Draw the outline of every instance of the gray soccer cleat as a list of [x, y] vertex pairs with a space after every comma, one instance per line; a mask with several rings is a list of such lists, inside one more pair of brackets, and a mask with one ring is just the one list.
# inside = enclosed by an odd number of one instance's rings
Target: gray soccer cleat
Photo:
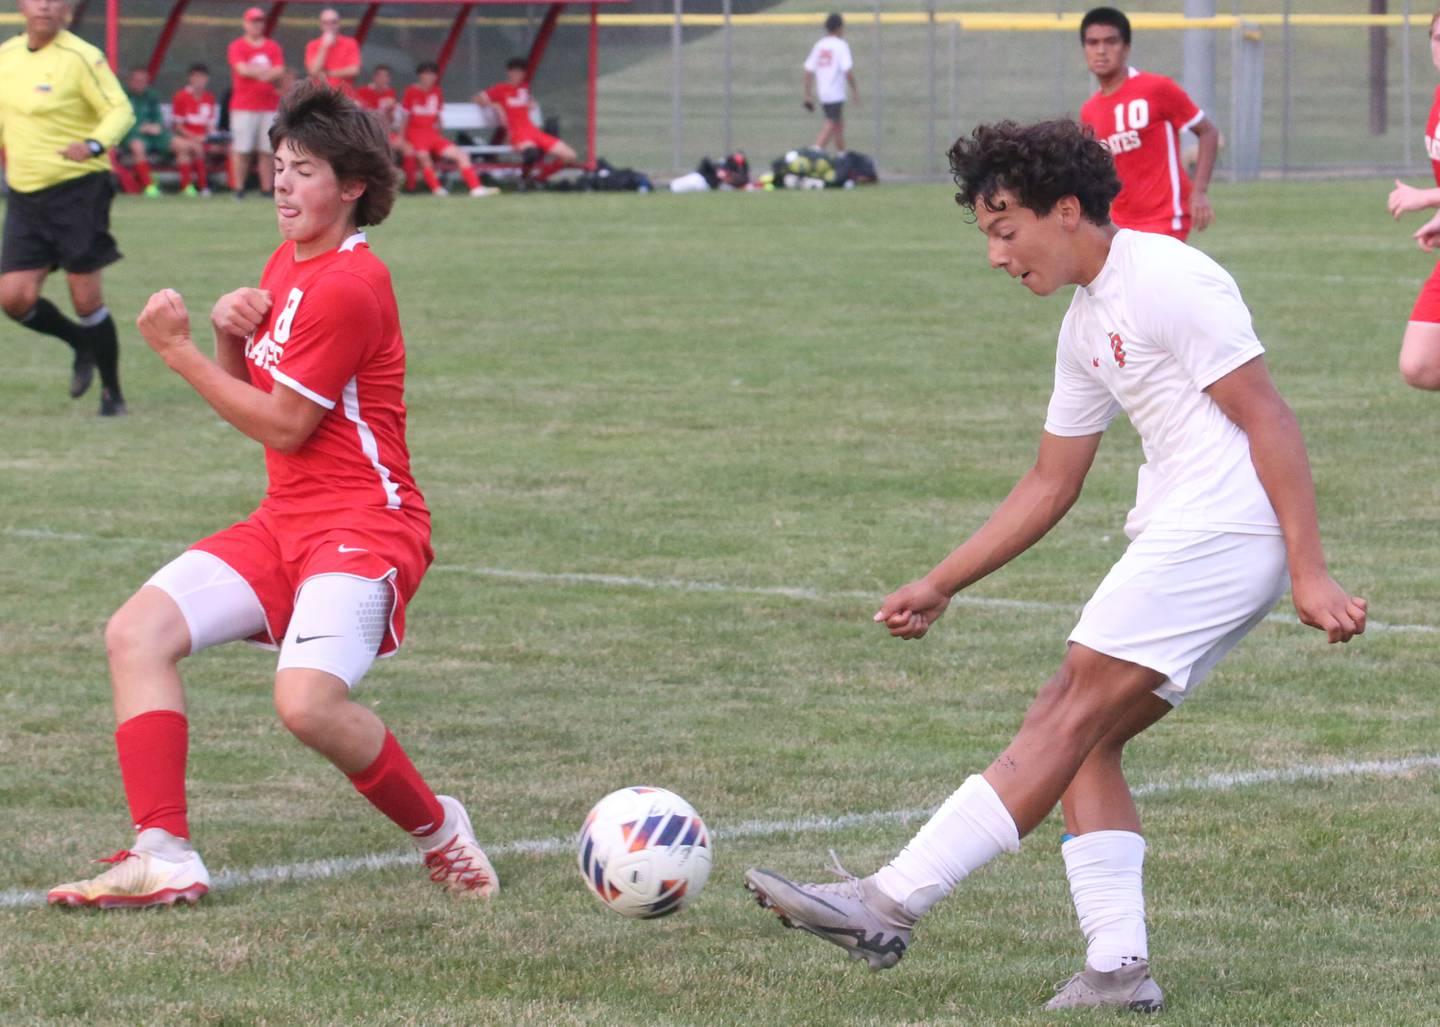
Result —
[[894, 967], [905, 953], [915, 920], [904, 913], [902, 907], [879, 890], [872, 878], [858, 879], [844, 870], [836, 859], [836, 869], [842, 880], [832, 884], [797, 884], [767, 869], [751, 868], [745, 873], [745, 885], [762, 907], [774, 911], [786, 927], [803, 929], [846, 950], [852, 958], [865, 960], [873, 971]]
[[1132, 1011], [1146, 1013], [1159, 1013], [1164, 1007], [1163, 993], [1150, 975], [1148, 961], [1141, 960], [1110, 972], [1100, 972], [1088, 966], [1058, 986], [1056, 994], [1045, 1006], [1046, 1011], [1084, 1007], [1123, 1006]]

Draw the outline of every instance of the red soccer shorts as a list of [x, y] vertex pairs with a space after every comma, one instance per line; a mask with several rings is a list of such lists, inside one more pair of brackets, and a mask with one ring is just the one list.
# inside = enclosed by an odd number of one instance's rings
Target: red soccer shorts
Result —
[[1191, 227], [1189, 216], [1182, 220], [1182, 227], [1178, 229], [1173, 227], [1173, 219], [1141, 224], [1120, 224], [1119, 227], [1132, 229], [1138, 231], [1171, 236], [1183, 242], [1187, 241]]
[[1440, 263], [1422, 285], [1409, 319], [1413, 322], [1432, 323], [1440, 323]]
[[548, 154], [561, 141], [556, 137], [538, 130], [534, 131], [526, 135], [514, 137], [511, 142], [512, 147], [517, 151], [522, 151], [530, 147], [538, 148], [543, 154]]
[[321, 574], [345, 574], [370, 580], [390, 579], [396, 596], [390, 626], [378, 654], [392, 654], [403, 642], [406, 604], [413, 596], [434, 555], [425, 536], [415, 530], [402, 514], [375, 510], [322, 519], [279, 515], [263, 506], [245, 520], [206, 538], [190, 547], [220, 558], [252, 587], [265, 613], [266, 629], [248, 640], [274, 649], [285, 636], [299, 589], [307, 578]]
[[453, 143], [439, 132], [432, 128], [405, 133], [405, 140], [418, 152], [427, 152], [435, 157], [440, 157]]

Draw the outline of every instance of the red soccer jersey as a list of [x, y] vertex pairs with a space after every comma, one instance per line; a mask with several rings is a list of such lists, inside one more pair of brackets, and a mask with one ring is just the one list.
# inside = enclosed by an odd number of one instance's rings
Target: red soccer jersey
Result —
[[517, 86], [504, 82], [492, 86], [484, 91], [484, 96], [491, 101], [502, 106], [506, 115], [508, 133], [512, 144], [518, 140], [535, 135], [537, 131], [530, 117], [530, 109], [532, 101], [528, 85]]
[[217, 118], [218, 110], [214, 96], [207, 90], [197, 97], [188, 87], [177, 92], [172, 99], [172, 115], [176, 129], [188, 137], [203, 140], [213, 129]]
[[392, 88], [378, 90], [372, 85], [365, 85], [356, 90], [356, 100], [365, 109], [375, 111], [381, 110], [382, 102], [388, 100], [393, 102], [396, 98], [396, 91]]
[[1186, 231], [1190, 225], [1189, 200], [1191, 185], [1180, 160], [1180, 132], [1198, 123], [1205, 115], [1176, 83], [1167, 77], [1130, 68], [1127, 80], [1110, 96], [1098, 91], [1081, 108], [1081, 120], [1112, 153], [1122, 188], [1111, 208], [1111, 218], [1119, 227], [1153, 231]]
[[[353, 37], [338, 36], [327, 52], [323, 67], [324, 71], [328, 72], [338, 68], [357, 67], [361, 64], [361, 52], [359, 44]], [[325, 78], [328, 84], [340, 89], [349, 95], [353, 95], [354, 88], [351, 80], [339, 78], [327, 74]], [[307, 69], [318, 52], [324, 37], [318, 37], [307, 44], [305, 55], [305, 62]]]
[[1437, 86], [1427, 122], [1425, 137], [1425, 148], [1432, 165], [1432, 169], [1437, 185], [1440, 186], [1440, 86]]
[[405, 434], [406, 412], [404, 401], [405, 349], [388, 268], [368, 249], [363, 232], [354, 234], [334, 251], [297, 263], [292, 242], [283, 242], [267, 263], [260, 284], [273, 297], [271, 311], [244, 347], [250, 381], [269, 393], [278, 381], [328, 410], [306, 443], [290, 454], [266, 448], [269, 483], [263, 507], [284, 518], [314, 522], [343, 518], [362, 525], [367, 517], [404, 515], [411, 527], [429, 539], [429, 512], [411, 474]]
[[400, 104], [407, 114], [405, 129], [407, 136], [412, 134], [419, 135], [438, 131], [443, 101], [442, 91], [438, 85], [428, 90], [423, 89], [418, 85], [412, 84], [406, 88]]
[[235, 73], [234, 69], [238, 65], [256, 69], [282, 67], [284, 62], [282, 48], [274, 41], [265, 37], [259, 46], [252, 46], [243, 35], [232, 42], [227, 50], [227, 60], [232, 72], [232, 94], [230, 110], [267, 112], [278, 110], [279, 90], [273, 81], [262, 81]]

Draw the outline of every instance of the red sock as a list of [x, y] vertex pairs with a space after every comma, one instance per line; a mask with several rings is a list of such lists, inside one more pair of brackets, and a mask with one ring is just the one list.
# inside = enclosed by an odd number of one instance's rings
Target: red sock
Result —
[[405, 187], [407, 191], [411, 191], [415, 190], [418, 168], [417, 159], [412, 155], [406, 155], [402, 162], [405, 181]]
[[152, 183], [152, 178], [151, 171], [148, 161], [142, 159], [136, 162], [135, 167], [135, 174], [138, 179], [140, 188], [143, 189], [148, 188]]
[[432, 167], [423, 167], [422, 173], [427, 186], [433, 191], [441, 188], [440, 183]]
[[358, 774], [348, 775], [355, 788], [379, 810], [403, 829], [415, 836], [420, 837], [439, 829], [444, 819], [444, 812], [438, 800], [391, 732], [387, 730], [381, 751], [373, 763]]
[[116, 729], [115, 738], [122, 779], [133, 821], [138, 831], [150, 828], [161, 828], [178, 837], [189, 838], [186, 812], [185, 777], [188, 742], [188, 721], [184, 714], [168, 710], [155, 710], [128, 719]]
[[201, 156], [195, 163], [196, 175], [200, 189], [208, 189], [208, 176], [205, 157]]
[[459, 169], [467, 188], [472, 189], [480, 187], [480, 182], [477, 174], [472, 166], [466, 166]]
[[182, 161], [178, 163], [178, 168], [181, 190], [185, 189], [190, 185], [191, 179], [190, 163]]

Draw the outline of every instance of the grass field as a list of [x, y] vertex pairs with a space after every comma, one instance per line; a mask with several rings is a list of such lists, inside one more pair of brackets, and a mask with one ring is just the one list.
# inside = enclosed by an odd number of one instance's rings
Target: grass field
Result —
[[[758, 911], [740, 888], [743, 868], [758, 861], [803, 878], [822, 875], [829, 846], [862, 874], [894, 854], [929, 809], [1001, 747], [1060, 654], [1077, 609], [1118, 554], [1140, 452], [1128, 425], [1113, 427], [1082, 500], [1052, 536], [959, 602], [925, 642], [902, 646], [868, 622], [880, 595], [918, 574], [979, 523], [1034, 456], [1065, 297], [1040, 300], [984, 265], [981, 239], [938, 186], [817, 194], [407, 200], [371, 240], [393, 271], [410, 349], [411, 449], [435, 518], [436, 563], [411, 609], [408, 646], [360, 686], [437, 786], [466, 800], [504, 885], [488, 907], [451, 903], [430, 885], [394, 828], [277, 724], [268, 698], [273, 656], [235, 645], [189, 660], [191, 827], [220, 888], [199, 908], [109, 915], [43, 909], [38, 895], [130, 840], [114, 757], [100, 630], [111, 609], [186, 543], [248, 512], [264, 488], [260, 453], [152, 358], [129, 325], [150, 290], [179, 287], [199, 321], [220, 292], [254, 281], [274, 241], [272, 215], [258, 203], [118, 202], [116, 231], [128, 256], [106, 279], [123, 335], [130, 418], [108, 423], [66, 398], [62, 349], [4, 323], [0, 479], [0, 673], [0, 1019], [7, 1023], [845, 1024], [1045, 1022], [1037, 1007], [1083, 955], [1050, 820], [1013, 856], [985, 868], [924, 922], [901, 967], [877, 976]], [[1416, 285], [1431, 267], [1383, 213], [1384, 182], [1217, 188], [1218, 226], [1197, 241], [1235, 273], [1310, 442], [1333, 571], [1370, 602], [1376, 630], [1344, 649], [1279, 618], [1259, 628], [1181, 711], [1132, 748], [1132, 780], [1144, 788], [1153, 961], [1175, 1024], [1432, 1024], [1440, 1014], [1439, 744], [1436, 399], [1402, 387], [1393, 365]], [[690, 798], [717, 833], [716, 870], [695, 907], [670, 920], [633, 924], [602, 910], [581, 884], [568, 841], [597, 797], [630, 783], [658, 783]]]

